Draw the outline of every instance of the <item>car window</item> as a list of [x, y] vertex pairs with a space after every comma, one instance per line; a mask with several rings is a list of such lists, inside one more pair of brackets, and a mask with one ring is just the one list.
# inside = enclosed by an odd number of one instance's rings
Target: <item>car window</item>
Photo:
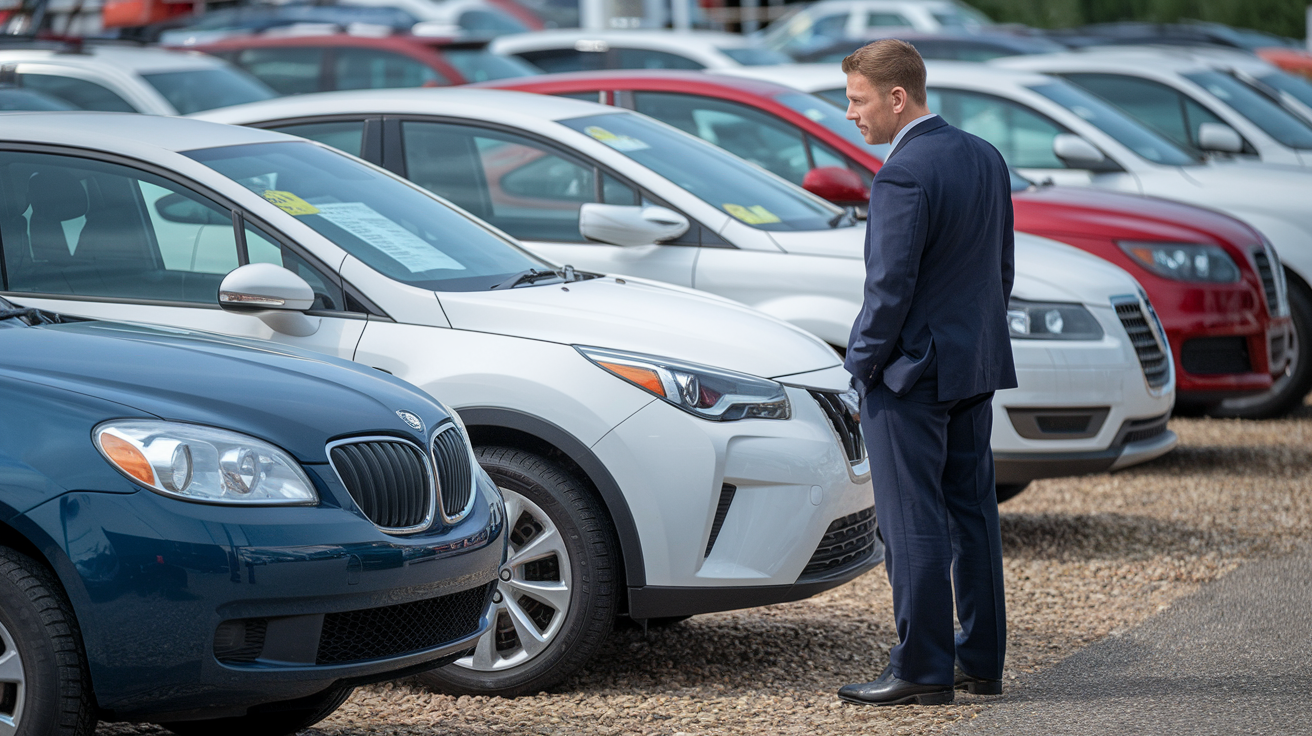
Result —
[[680, 55], [648, 49], [619, 48], [612, 50], [614, 68], [625, 69], [676, 69], [697, 70], [705, 68], [704, 64]]
[[1031, 86], [1031, 90], [1063, 107], [1101, 131], [1146, 160], [1163, 165], [1180, 166], [1195, 165], [1202, 162], [1201, 157], [1193, 156], [1167, 139], [1128, 117], [1107, 103], [1087, 92], [1062, 80]]
[[1179, 144], [1201, 152], [1198, 140], [1198, 128], [1204, 122], [1224, 123], [1221, 119], [1187, 96], [1164, 84], [1127, 75], [1109, 74], [1070, 74], [1063, 76], [1069, 81], [1117, 106], [1135, 119]]
[[441, 51], [443, 58], [460, 72], [467, 82], [478, 82], [535, 75], [540, 74], [540, 70], [520, 58], [494, 54], [482, 48], [474, 49], [444, 48]]
[[472, 35], [483, 37], [526, 32], [531, 30], [518, 20], [508, 15], [484, 10], [467, 10], [459, 16], [457, 24], [461, 29]]
[[779, 51], [763, 47], [748, 46], [744, 47], [719, 48], [718, 50], [739, 64], [746, 66], [768, 66], [794, 63], [793, 59]]
[[932, 88], [928, 93], [928, 105], [950, 124], [984, 139], [998, 149], [1010, 165], [1020, 168], [1037, 168], [1056, 169], [1065, 168], [1064, 164], [1053, 152], [1053, 141], [1056, 135], [1067, 131], [1056, 123], [1018, 104], [993, 96], [951, 89]]
[[276, 126], [268, 129], [319, 142], [355, 156], [361, 156], [363, 143], [364, 120], [349, 121], [319, 122]]
[[0, 152], [0, 232], [10, 291], [215, 304], [221, 279], [239, 263], [231, 211], [194, 192], [155, 175], [119, 165], [75, 157], [36, 153]]
[[225, 67], [219, 68], [143, 74], [143, 78], [153, 87], [182, 115], [190, 114], [206, 110], [271, 99], [277, 96], [276, 92], [260, 81], [234, 69]]
[[789, 123], [745, 105], [702, 96], [659, 92], [634, 92], [635, 111], [655, 118], [725, 149], [738, 156], [799, 185], [810, 168], [805, 141], [801, 131]]
[[[979, 62], [1009, 56], [1016, 55], [1016, 51], [1000, 46], [995, 46], [990, 44], [966, 42], [960, 43], [949, 43], [943, 45], [949, 49], [944, 55], [933, 58], [953, 59], [962, 61]], [[917, 41], [916, 48], [920, 49], [921, 43]]]
[[773, 177], [762, 176], [759, 169], [726, 151], [639, 114], [618, 112], [561, 120], [562, 124], [586, 135], [634, 161], [721, 211], [748, 225], [765, 230], [792, 231], [827, 230], [843, 223], [842, 210], [789, 183]]
[[78, 109], [95, 111], [135, 113], [139, 111], [120, 96], [103, 85], [77, 78], [41, 73], [24, 73], [16, 76], [19, 86], [64, 100]]
[[846, 94], [846, 90], [844, 86], [839, 88], [829, 89], [816, 91], [814, 94], [841, 108], [846, 109], [849, 103]]
[[841, 102], [837, 104], [840, 109], [835, 109], [832, 98], [800, 92], [790, 92], [776, 95], [773, 100], [788, 107], [843, 138], [853, 145], [868, 151], [872, 155], [883, 160], [891, 147], [887, 144], [880, 144], [872, 146], [866, 142], [854, 123], [845, 118], [845, 111], [848, 103], [844, 89], [837, 92]]
[[380, 273], [400, 282], [438, 291], [483, 291], [526, 269], [551, 267], [479, 222], [405, 182], [333, 150], [307, 142], [290, 141], [217, 147], [184, 152], [190, 157], [250, 189]]
[[72, 110], [79, 109], [65, 100], [35, 91], [15, 88], [0, 89], [0, 111], [41, 111]]
[[547, 73], [600, 70], [605, 68], [606, 60], [606, 52], [582, 51], [571, 49], [546, 49], [541, 50], [522, 52], [516, 56]]
[[[809, 11], [803, 11], [787, 21], [781, 19], [780, 23], [787, 23], [783, 27], [783, 40], [771, 42], [770, 45], [785, 53], [794, 55], [817, 49], [835, 40], [846, 36], [846, 29], [850, 15], [847, 11], [815, 17]], [[772, 24], [771, 31], [776, 24]]]
[[269, 263], [292, 271], [306, 281], [312, 288], [315, 298], [312, 309], [338, 311], [344, 309], [344, 296], [338, 279], [334, 276], [328, 276], [278, 240], [248, 223], [244, 231], [244, 238], [247, 250], [249, 263]]
[[1182, 75], [1238, 112], [1273, 138], [1288, 147], [1306, 150], [1312, 149], [1312, 127], [1282, 108], [1276, 103], [1233, 77], [1217, 71], [1206, 71]]
[[1312, 107], [1312, 81], [1284, 72], [1272, 72], [1257, 78], [1260, 82], [1278, 91], [1289, 95], [1305, 106]]
[[451, 80], [419, 61], [391, 52], [360, 48], [337, 48], [334, 65], [336, 90], [398, 88], [434, 86], [448, 86], [452, 84]]
[[293, 48], [254, 48], [242, 50], [233, 61], [280, 94], [285, 95], [305, 94], [321, 91], [322, 66], [325, 52], [322, 48], [297, 47]]
[[579, 212], [582, 204], [599, 200], [593, 167], [523, 136], [469, 126], [406, 120], [403, 124], [407, 176], [415, 183], [459, 205], [484, 220], [517, 237], [529, 240], [584, 242], [579, 230]]
[[891, 12], [883, 12], [875, 11], [867, 13], [866, 22], [867, 27], [911, 27], [913, 24], [906, 18], [900, 14]]
[[810, 152], [813, 168], [826, 167], [835, 167], [848, 168], [847, 159], [834, 149], [810, 136], [806, 136]]

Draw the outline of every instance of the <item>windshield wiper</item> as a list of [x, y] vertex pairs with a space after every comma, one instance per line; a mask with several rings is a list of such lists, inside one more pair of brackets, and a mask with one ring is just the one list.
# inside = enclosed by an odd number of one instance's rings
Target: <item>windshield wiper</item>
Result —
[[531, 268], [514, 275], [503, 281], [490, 287], [490, 290], [494, 290], [512, 288], [521, 284], [530, 284], [548, 278], [561, 278], [562, 275], [552, 270], [540, 270], [535, 268]]
[[61, 321], [58, 315], [54, 314], [35, 308], [13, 308], [9, 309], [0, 309], [0, 321], [18, 318], [26, 318], [28, 325], [47, 324], [55, 324]]
[[843, 212], [836, 215], [828, 221], [828, 226], [831, 228], [845, 227], [857, 224], [858, 216], [855, 207], [851, 206], [844, 208]]

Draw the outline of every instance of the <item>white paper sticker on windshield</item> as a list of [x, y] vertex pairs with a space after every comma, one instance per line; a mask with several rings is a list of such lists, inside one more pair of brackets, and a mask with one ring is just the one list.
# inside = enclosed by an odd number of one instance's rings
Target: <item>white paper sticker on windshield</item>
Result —
[[584, 132], [595, 139], [619, 151], [635, 151], [647, 149], [651, 146], [640, 140], [626, 135], [618, 135], [598, 126], [586, 126]]
[[413, 273], [442, 269], [455, 270], [465, 270], [464, 266], [425, 241], [363, 203], [349, 202], [316, 205], [321, 216], [389, 256]]

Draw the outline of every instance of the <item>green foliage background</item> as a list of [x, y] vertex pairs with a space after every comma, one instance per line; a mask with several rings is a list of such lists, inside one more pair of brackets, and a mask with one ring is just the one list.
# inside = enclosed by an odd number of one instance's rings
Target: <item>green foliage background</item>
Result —
[[1155, 22], [1174, 22], [1183, 18], [1217, 22], [1233, 26], [1250, 28], [1301, 39], [1305, 37], [1305, 12], [1310, 0], [968, 0], [970, 4], [999, 22], [1012, 22], [1047, 28], [1069, 27], [1091, 23], [1133, 20]]

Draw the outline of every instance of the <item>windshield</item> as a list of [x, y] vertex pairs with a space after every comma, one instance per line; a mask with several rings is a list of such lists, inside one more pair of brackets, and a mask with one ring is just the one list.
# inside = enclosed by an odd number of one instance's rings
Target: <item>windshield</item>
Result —
[[479, 82], [541, 74], [542, 71], [517, 57], [493, 54], [485, 49], [441, 49], [442, 57], [460, 72], [467, 82]]
[[1205, 71], [1181, 75], [1200, 86], [1229, 106], [1285, 146], [1301, 149], [1312, 149], [1312, 127], [1308, 126], [1265, 96], [1231, 76], [1217, 71]]
[[223, 107], [272, 99], [278, 94], [255, 78], [233, 69], [224, 67], [220, 68], [144, 74], [143, 78], [153, 87], [182, 115]]
[[843, 211], [793, 185], [762, 172], [759, 168], [709, 143], [643, 116], [629, 113], [616, 113], [590, 116], [559, 121], [564, 125], [600, 141], [722, 211], [751, 226], [768, 231], [802, 231], [825, 230], [842, 220]]
[[0, 89], [0, 111], [51, 111], [74, 110], [79, 109], [63, 100], [41, 93], [20, 89]]
[[466, 214], [399, 179], [373, 169], [342, 154], [308, 142], [279, 142], [222, 147], [190, 151], [186, 155], [257, 193], [377, 271], [397, 281], [437, 291], [473, 291], [489, 289], [511, 275], [533, 268], [551, 268]]
[[854, 123], [845, 118], [846, 97], [843, 92], [844, 107], [840, 109], [836, 108], [829, 99], [815, 95], [798, 92], [791, 92], [778, 95], [773, 99], [841, 136], [850, 143], [882, 160], [887, 157], [890, 147], [887, 143], [873, 146], [866, 142]]
[[779, 51], [764, 47], [738, 47], [717, 49], [739, 64], [746, 66], [767, 66], [789, 64], [794, 63], [794, 59]]
[[1184, 166], [1199, 164], [1201, 160], [1190, 155], [1161, 136], [1134, 121], [1094, 96], [1067, 83], [1053, 82], [1030, 87], [1033, 91], [1055, 102], [1083, 119], [1131, 150], [1149, 161], [1163, 165]]
[[[1305, 116], [1312, 115], [1312, 82], [1297, 76], [1283, 72], [1274, 72], [1257, 78], [1257, 82], [1268, 87], [1287, 104]], [[1305, 107], [1307, 112], [1301, 112]]]

